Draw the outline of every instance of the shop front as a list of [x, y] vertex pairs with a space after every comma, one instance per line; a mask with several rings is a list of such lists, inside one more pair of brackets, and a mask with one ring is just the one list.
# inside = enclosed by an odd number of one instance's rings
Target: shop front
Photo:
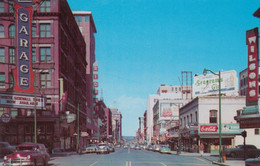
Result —
[[218, 124], [199, 124], [199, 128], [198, 132], [199, 138], [199, 143], [198, 145], [202, 143], [204, 146], [204, 152], [207, 153], [215, 154], [219, 154], [219, 140], [221, 135], [222, 146], [223, 146], [222, 149], [224, 148], [228, 148], [234, 145], [234, 140], [237, 135], [240, 135], [243, 130], [239, 128], [239, 124], [235, 124], [231, 123], [232, 124], [222, 124], [221, 130], [221, 134], [219, 132]]

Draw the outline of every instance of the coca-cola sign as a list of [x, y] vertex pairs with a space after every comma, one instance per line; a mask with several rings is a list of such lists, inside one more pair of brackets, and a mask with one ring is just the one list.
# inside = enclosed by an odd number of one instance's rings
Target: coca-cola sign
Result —
[[208, 133], [211, 132], [209, 133], [216, 132], [218, 131], [217, 125], [200, 125], [200, 133]]

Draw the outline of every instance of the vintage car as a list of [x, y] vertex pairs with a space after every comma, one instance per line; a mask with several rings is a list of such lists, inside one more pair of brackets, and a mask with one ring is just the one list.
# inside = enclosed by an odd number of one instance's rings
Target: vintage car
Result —
[[97, 145], [99, 146], [98, 147], [96, 153], [99, 154], [104, 153], [108, 154], [109, 152], [109, 148], [107, 144], [101, 143]]
[[260, 155], [258, 158], [254, 158], [246, 159], [245, 162], [245, 166], [259, 166], [260, 164]]
[[97, 146], [95, 144], [91, 144], [87, 146], [85, 150], [85, 151], [82, 152], [89, 153], [95, 153], [97, 150]]
[[28, 143], [24, 143], [17, 146], [16, 147], [16, 151], [12, 154], [8, 155], [4, 157], [4, 161], [3, 166], [12, 166], [17, 165], [21, 166], [26, 165], [33, 165], [31, 166], [42, 165], [47, 166], [50, 159], [50, 155], [48, 154], [46, 149], [44, 145], [42, 144]]
[[248, 158], [254, 158], [259, 156], [260, 154], [260, 149], [257, 149], [256, 146], [252, 145], [239, 145], [234, 148], [229, 148], [225, 150], [225, 152], [226, 156], [237, 157], [242, 157], [240, 158], [244, 157], [244, 146], [245, 148], [245, 157]]
[[115, 152], [115, 149], [113, 145], [111, 144], [108, 145], [109, 152]]
[[159, 149], [159, 151], [160, 153], [171, 154], [171, 151], [169, 145], [161, 145]]
[[0, 158], [5, 156], [6, 155], [13, 153], [15, 150], [15, 146], [11, 146], [8, 142], [0, 142]]

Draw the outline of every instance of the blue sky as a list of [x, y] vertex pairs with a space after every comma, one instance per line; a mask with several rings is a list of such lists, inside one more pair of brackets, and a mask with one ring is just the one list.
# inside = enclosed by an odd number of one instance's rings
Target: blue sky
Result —
[[247, 67], [247, 50], [245, 38], [246, 30], [260, 26], [260, 19], [253, 17], [253, 13], [260, 7], [260, 0], [97, 0], [68, 0], [69, 5], [73, 11], [91, 11], [94, 19], [97, 31], [95, 35], [96, 43], [96, 56], [99, 66], [99, 92], [103, 91], [103, 97], [105, 102], [108, 107], [117, 107], [122, 114], [123, 118], [123, 136], [134, 136], [138, 126], [138, 117], [143, 116], [146, 106], [148, 95], [155, 94], [161, 84], [172, 85], [180, 85], [181, 71], [192, 71], [193, 74], [202, 74], [204, 67], [216, 72], [219, 71], [234, 70], [238, 73]]

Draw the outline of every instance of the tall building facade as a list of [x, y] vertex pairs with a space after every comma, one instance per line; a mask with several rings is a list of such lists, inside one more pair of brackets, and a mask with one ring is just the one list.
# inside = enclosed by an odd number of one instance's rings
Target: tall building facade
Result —
[[120, 143], [121, 143], [122, 139], [122, 115], [118, 110], [117, 108], [110, 108], [112, 115], [112, 130], [113, 134], [112, 134], [114, 141], [115, 144]]
[[[1, 141], [7, 141], [14, 145], [24, 142], [40, 142], [45, 144], [52, 149], [56, 151], [72, 149], [75, 149], [78, 144], [84, 145], [84, 138], [80, 133], [87, 131], [86, 124], [86, 105], [87, 101], [86, 88], [86, 73], [87, 69], [86, 54], [86, 44], [82, 35], [79, 29], [69, 6], [66, 0], [46, 0], [33, 5], [34, 10], [32, 19], [31, 30], [27, 32], [32, 36], [32, 53], [30, 59], [32, 62], [32, 68], [35, 74], [35, 79], [31, 78], [35, 83], [35, 92], [30, 94], [18, 93], [13, 89], [14, 84], [13, 71], [17, 65], [15, 37], [17, 37], [17, 28], [15, 24], [16, 21], [14, 17], [15, 12], [13, 4], [17, 1], [4, 0], [0, 2], [0, 62], [0, 92], [1, 96], [5, 95], [9, 97], [9, 102], [15, 102], [18, 100], [26, 105], [15, 107], [3, 104], [0, 105], [0, 117], [4, 114], [10, 115], [11, 119], [8, 123], [0, 122], [1, 133], [0, 136]], [[40, 108], [33, 109], [30, 105], [29, 100], [36, 96], [40, 96], [46, 101], [46, 105]], [[14, 97], [19, 94], [23, 97]], [[2, 101], [7, 97], [1, 97]], [[36, 129], [34, 126], [36, 121]], [[78, 140], [74, 136], [77, 135]]]
[[93, 17], [91, 12], [87, 11], [73, 11], [73, 14], [80, 30], [84, 38], [86, 45], [86, 60], [88, 64], [86, 70], [86, 81], [87, 103], [87, 123], [88, 133], [91, 135], [97, 132], [97, 119], [93, 118], [93, 116], [95, 113], [95, 109], [94, 109], [96, 102], [95, 96], [99, 94], [98, 93], [97, 87], [98, 85], [97, 81], [93, 81], [98, 79], [98, 66], [96, 61], [95, 52], [95, 38], [94, 34], [97, 33]]

